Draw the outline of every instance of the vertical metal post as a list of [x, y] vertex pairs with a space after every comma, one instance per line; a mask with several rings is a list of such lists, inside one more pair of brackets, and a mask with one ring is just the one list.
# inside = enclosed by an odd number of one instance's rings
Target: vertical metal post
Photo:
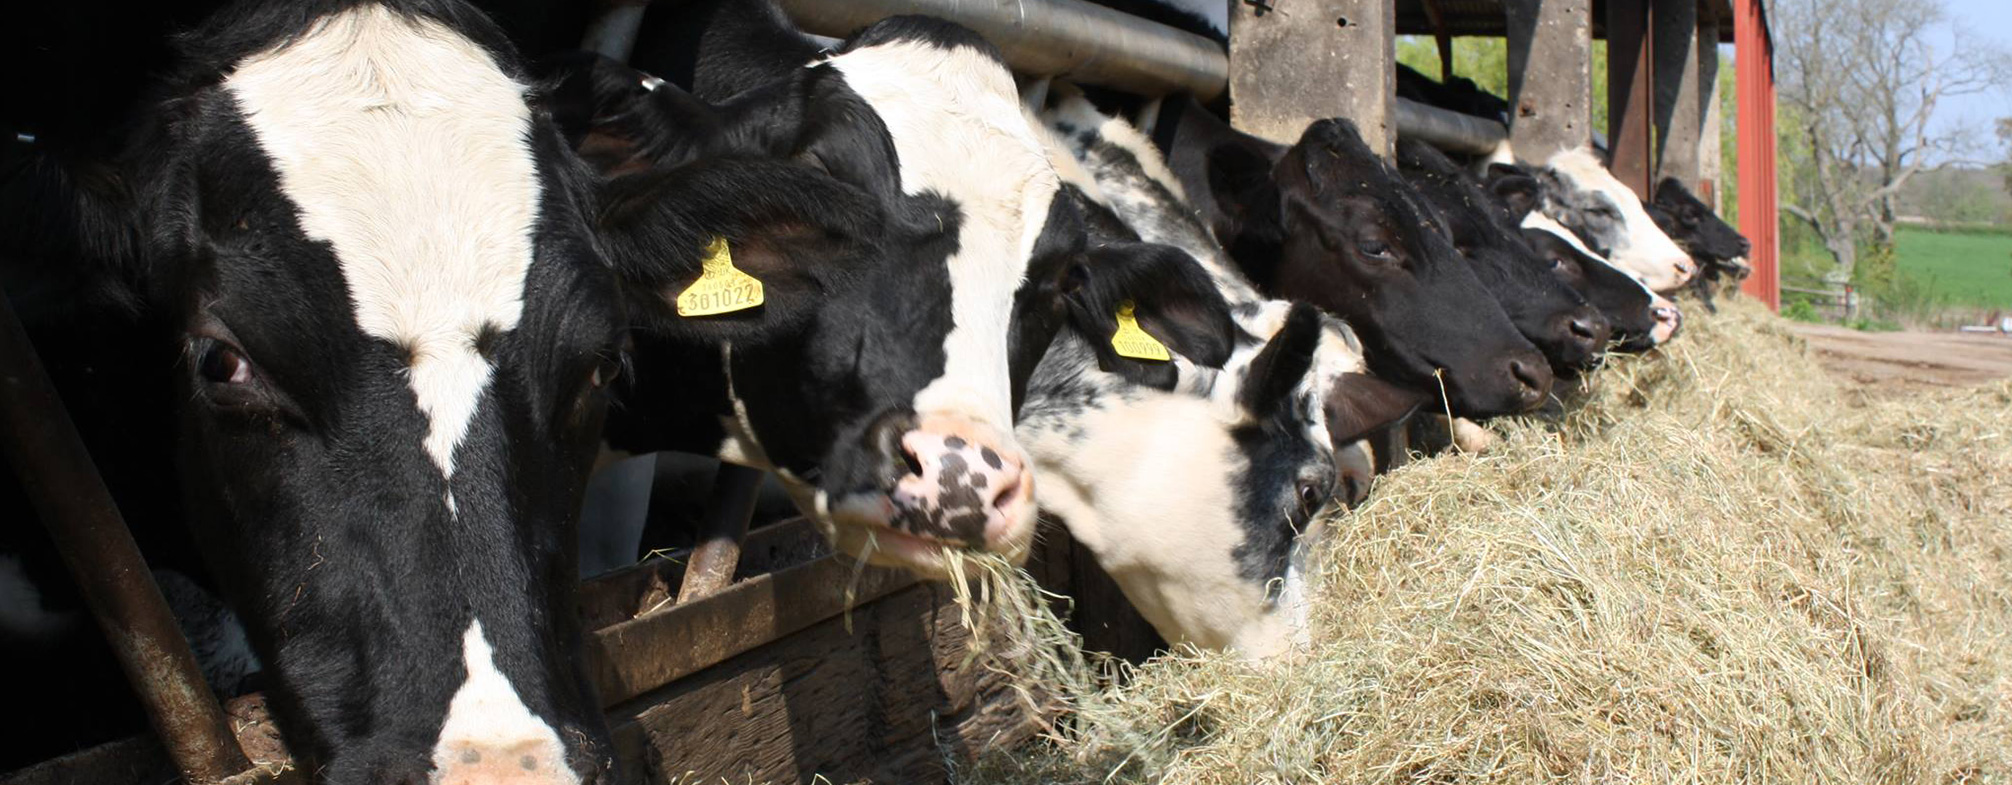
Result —
[[1682, 182], [1695, 193], [1699, 191], [1701, 139], [1704, 123], [1702, 93], [1706, 92], [1700, 60], [1698, 13], [1698, 0], [1652, 0], [1652, 19], [1654, 26], [1650, 36], [1653, 60], [1655, 137], [1653, 150], [1656, 163], [1653, 180], [1659, 183], [1663, 178], [1672, 177]]
[[177, 769], [189, 783], [215, 783], [250, 768], [222, 710], [203, 679], [193, 655], [57, 393], [4, 293], [0, 293], [0, 446], [78, 584], [86, 601]]
[[1615, 177], [1645, 199], [1651, 195], [1651, 176], [1655, 168], [1651, 140], [1651, 108], [1655, 92], [1653, 48], [1650, 31], [1655, 24], [1649, 0], [1606, 0], [1606, 39], [1608, 43], [1608, 88], [1610, 168]]
[[1760, 0], [1734, 0], [1734, 12], [1738, 114], [1737, 122], [1738, 146], [1739, 216], [1740, 230], [1754, 246], [1750, 262], [1754, 270], [1741, 288], [1778, 312], [1780, 306], [1778, 258], [1778, 216], [1775, 137], [1775, 89], [1772, 62], [1773, 51]]
[[1397, 133], [1391, 109], [1394, 93], [1394, 0], [1300, 0], [1276, 6], [1236, 3], [1231, 14], [1229, 37], [1229, 88], [1232, 101], [1232, 123], [1241, 130], [1282, 143], [1295, 143], [1312, 120], [1337, 116], [1354, 121], [1369, 147], [1389, 156]]
[[1590, 0], [1505, 0], [1512, 143], [1518, 159], [1542, 163], [1560, 151], [1586, 146], [1590, 141], [1591, 45]]

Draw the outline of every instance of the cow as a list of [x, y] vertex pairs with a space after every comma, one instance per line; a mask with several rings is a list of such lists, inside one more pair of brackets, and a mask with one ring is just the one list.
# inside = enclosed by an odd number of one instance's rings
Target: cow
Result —
[[1334, 453], [1308, 435], [1311, 410], [1295, 393], [1312, 367], [1321, 329], [1320, 315], [1307, 305], [1292, 305], [1245, 370], [1236, 397], [1226, 401], [1152, 389], [1099, 370], [1089, 343], [1074, 332], [1057, 339], [1034, 374], [1018, 431], [1048, 481], [1036, 493], [1043, 512], [1064, 522], [1074, 540], [1088, 548], [1140, 612], [1169, 643], [1230, 650], [1252, 659], [1275, 656], [1305, 642], [1307, 577], [1322, 525], [1319, 514], [1335, 493]]
[[[1195, 210], [1185, 202], [1182, 188], [1150, 141], [1123, 119], [1104, 114], [1071, 85], [1058, 84], [1050, 92], [1041, 116], [1059, 144], [1053, 156], [1060, 171], [1068, 172], [1080, 167], [1087, 182], [1080, 187], [1100, 209], [1111, 211], [1124, 229], [1149, 242], [1165, 243], [1184, 250], [1202, 266], [1232, 308], [1246, 337], [1225, 369], [1233, 378], [1278, 324], [1284, 303], [1265, 299], [1233, 264]], [[1317, 345], [1315, 368], [1306, 378], [1309, 387], [1297, 393], [1308, 401], [1317, 440], [1336, 453], [1364, 449], [1355, 442], [1407, 416], [1425, 401], [1417, 391], [1395, 386], [1368, 374], [1359, 340], [1344, 322], [1323, 314], [1322, 339]], [[1342, 499], [1350, 505], [1360, 504], [1368, 490], [1368, 477], [1352, 470], [1363, 462], [1343, 460]], [[1197, 370], [1184, 380], [1183, 389], [1205, 395], [1230, 396], [1239, 393], [1239, 384], [1215, 385], [1217, 375]]]
[[1456, 246], [1523, 335], [1543, 351], [1556, 375], [1570, 377], [1597, 367], [1603, 360], [1612, 329], [1606, 317], [1548, 269], [1551, 264], [1526, 243], [1506, 212], [1473, 177], [1429, 144], [1409, 138], [1399, 140], [1396, 149], [1400, 170], [1447, 225]]
[[1541, 165], [1527, 168], [1542, 183], [1541, 200], [1534, 208], [1571, 232], [1595, 253], [1641, 278], [1654, 292], [1668, 295], [1690, 280], [1696, 269], [1691, 257], [1655, 224], [1638, 197], [1610, 173], [1600, 158], [1591, 148], [1561, 150]]
[[1473, 81], [1464, 77], [1450, 76], [1442, 82], [1401, 63], [1397, 67], [1395, 76], [1396, 96], [1419, 103], [1493, 121], [1507, 125], [1510, 121], [1508, 101], [1481, 88]]
[[1681, 325], [1682, 313], [1672, 302], [1651, 290], [1636, 273], [1619, 268], [1587, 247], [1575, 234], [1536, 209], [1543, 200], [1544, 184], [1519, 165], [1492, 163], [1484, 170], [1488, 190], [1520, 229], [1526, 243], [1548, 260], [1552, 274], [1601, 310], [1612, 326], [1616, 350], [1637, 354], [1672, 338]]
[[1370, 370], [1386, 381], [1436, 394], [1443, 390], [1446, 404], [1461, 416], [1486, 417], [1529, 410], [1546, 399], [1553, 377], [1547, 361], [1515, 328], [1446, 235], [1445, 228], [1390, 165], [1366, 146], [1352, 124], [1339, 118], [1315, 121], [1293, 145], [1281, 145], [1238, 132], [1188, 98], [1171, 97], [1161, 103], [1153, 137], [1190, 202], [1245, 275], [1266, 295], [1311, 303], [1344, 319], [1364, 341]]
[[1644, 206], [1655, 224], [1689, 254], [1697, 266], [1697, 273], [1689, 286], [1709, 312], [1717, 313], [1714, 298], [1721, 278], [1729, 278], [1735, 282], [1745, 279], [1752, 271], [1746, 260], [1751, 251], [1751, 243], [1723, 220], [1675, 178], [1665, 178], [1657, 185], [1653, 200]]

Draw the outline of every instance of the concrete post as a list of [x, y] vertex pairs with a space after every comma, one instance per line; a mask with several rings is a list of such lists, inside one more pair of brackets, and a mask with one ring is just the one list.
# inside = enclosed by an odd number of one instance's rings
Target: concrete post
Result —
[[1720, 22], [1713, 13], [1700, 13], [1697, 41], [1699, 98], [1702, 114], [1698, 175], [1695, 191], [1703, 201], [1715, 209], [1720, 207], [1719, 189], [1723, 178], [1722, 122], [1721, 95], [1718, 91], [1720, 62], [1719, 57]]
[[1396, 133], [1391, 107], [1394, 96], [1394, 0], [1281, 0], [1264, 7], [1238, 2], [1232, 8], [1229, 40], [1231, 119], [1236, 128], [1280, 143], [1295, 143], [1312, 120], [1329, 117], [1353, 119], [1370, 147], [1390, 156]]
[[1558, 152], [1590, 143], [1590, 69], [1591, 53], [1590, 0], [1505, 0], [1510, 100], [1512, 105], [1511, 141], [1519, 160], [1542, 163]]

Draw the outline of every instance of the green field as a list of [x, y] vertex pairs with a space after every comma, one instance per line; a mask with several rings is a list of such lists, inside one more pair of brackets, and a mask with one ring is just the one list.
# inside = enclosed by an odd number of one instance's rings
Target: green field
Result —
[[1897, 263], [1903, 272], [1928, 285], [1931, 291], [1944, 295], [1953, 304], [2012, 307], [2012, 234], [1939, 232], [1904, 228], [1898, 232]]

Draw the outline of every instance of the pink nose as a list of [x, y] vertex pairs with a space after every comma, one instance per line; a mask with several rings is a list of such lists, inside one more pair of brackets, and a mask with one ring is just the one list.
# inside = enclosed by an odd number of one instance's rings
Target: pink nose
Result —
[[894, 509], [889, 523], [899, 531], [991, 549], [1009, 536], [1030, 503], [1032, 487], [1016, 451], [999, 449], [984, 428], [949, 418], [924, 418], [919, 427], [902, 435], [900, 444], [909, 461], [909, 474], [898, 481], [890, 498]]
[[1674, 304], [1659, 296], [1652, 304], [1652, 312], [1656, 323], [1651, 332], [1651, 338], [1654, 343], [1660, 344], [1673, 338], [1682, 325], [1682, 313]]
[[554, 751], [549, 742], [542, 740], [528, 740], [518, 744], [485, 742], [458, 744], [436, 756], [436, 769], [430, 785], [574, 785], [580, 781]]

